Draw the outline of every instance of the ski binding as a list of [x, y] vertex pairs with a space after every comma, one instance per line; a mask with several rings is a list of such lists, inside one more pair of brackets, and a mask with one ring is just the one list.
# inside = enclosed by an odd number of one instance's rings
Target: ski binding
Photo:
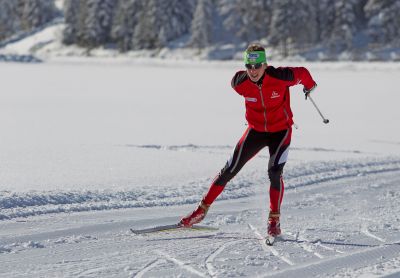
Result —
[[271, 246], [273, 245], [276, 240], [276, 237], [272, 236], [267, 236], [266, 240], [265, 241], [266, 245]]

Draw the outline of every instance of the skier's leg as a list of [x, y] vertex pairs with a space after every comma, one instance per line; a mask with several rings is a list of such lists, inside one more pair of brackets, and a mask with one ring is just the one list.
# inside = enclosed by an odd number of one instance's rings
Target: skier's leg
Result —
[[268, 173], [270, 181], [270, 210], [273, 212], [280, 213], [280, 206], [282, 202], [284, 190], [284, 184], [282, 176], [283, 168], [287, 160], [290, 142], [291, 140], [291, 128], [284, 131], [273, 133], [271, 134], [269, 147], [270, 157], [268, 167]]
[[280, 207], [283, 199], [284, 191], [284, 184], [282, 176], [283, 169], [287, 159], [291, 137], [291, 129], [288, 130], [271, 134], [271, 139], [269, 147], [270, 157], [268, 168], [268, 173], [270, 181], [270, 211], [268, 219], [268, 235], [273, 236], [277, 236], [281, 234], [280, 225]]
[[267, 145], [267, 141], [264, 133], [258, 132], [250, 128], [248, 128], [243, 135], [237, 144], [232, 155], [220, 172], [215, 178], [210, 186], [209, 190], [203, 198], [204, 204], [211, 205], [214, 201], [221, 193], [228, 182], [241, 170], [243, 166], [263, 148]]
[[226, 185], [240, 170], [245, 164], [249, 160], [260, 150], [268, 144], [264, 134], [248, 128], [238, 142], [232, 155], [223, 168], [213, 181], [208, 191], [204, 196], [198, 207], [192, 213], [181, 219], [180, 223], [182, 226], [189, 227], [203, 220], [207, 213], [209, 207], [221, 193]]
[[270, 181], [270, 188], [269, 192], [270, 198], [270, 211], [277, 213], [281, 212], [280, 211], [280, 206], [282, 202], [283, 198], [284, 190], [284, 182], [282, 176], [283, 168], [285, 164], [286, 163], [281, 163], [280, 165], [274, 166], [268, 170], [268, 173]]

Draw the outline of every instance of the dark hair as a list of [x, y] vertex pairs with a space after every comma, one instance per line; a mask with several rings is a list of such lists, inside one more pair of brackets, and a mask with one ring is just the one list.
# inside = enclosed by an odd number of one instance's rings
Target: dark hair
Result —
[[257, 43], [253, 43], [251, 44], [247, 47], [246, 52], [257, 51], [264, 51], [265, 53], [265, 49], [261, 44]]

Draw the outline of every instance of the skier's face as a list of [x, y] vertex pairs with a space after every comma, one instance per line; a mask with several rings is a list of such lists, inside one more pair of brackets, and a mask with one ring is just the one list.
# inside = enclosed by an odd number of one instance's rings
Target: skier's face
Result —
[[247, 75], [248, 75], [251, 80], [251, 81], [256, 82], [263, 76], [266, 66], [266, 64], [262, 64], [248, 65], [246, 64]]

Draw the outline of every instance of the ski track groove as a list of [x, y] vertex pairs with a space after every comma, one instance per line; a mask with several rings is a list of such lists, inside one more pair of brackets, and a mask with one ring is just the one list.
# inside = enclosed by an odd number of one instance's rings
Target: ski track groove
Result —
[[345, 254], [346, 252], [330, 247], [323, 244], [319, 241], [313, 244], [316, 244], [317, 246], [321, 246], [320, 247], [325, 249], [331, 251], [341, 254]]
[[197, 270], [186, 263], [175, 258], [167, 253], [159, 250], [155, 253], [163, 257], [168, 261], [169, 261], [190, 272], [200, 277], [208, 277], [208, 275]]
[[367, 266], [369, 263], [376, 262], [376, 258], [385, 258], [386, 260], [397, 257], [400, 252], [400, 242], [394, 242], [389, 244], [383, 244], [376, 247], [371, 247], [365, 250], [359, 250], [346, 255], [329, 257], [308, 263], [298, 265], [287, 268], [272, 274], [268, 274], [262, 277], [292, 277], [301, 278], [303, 277], [308, 278], [317, 275], [332, 273], [336, 273], [339, 269], [343, 269], [347, 267], [351, 267], [354, 268]]
[[[321, 259], [323, 259], [325, 256], [322, 255], [317, 252], [314, 252], [312, 246], [316, 244], [305, 239], [299, 237], [299, 232], [298, 232], [294, 235], [291, 233], [286, 231], [285, 234], [285, 235], [289, 235], [293, 237], [295, 242], [303, 249], [307, 252], [311, 253], [312, 254]], [[298, 241], [300, 240], [301, 242]]]
[[301, 248], [305, 250], [305, 251], [310, 253], [321, 259], [325, 258], [324, 257], [323, 255], [319, 254], [319, 253], [314, 251], [311, 246], [313, 245], [309, 244], [308, 244], [305, 242], [301, 244], [299, 244]]
[[[350, 170], [352, 171], [346, 173], [347, 169], [328, 169], [321, 171], [313, 173], [308, 173], [303, 175], [299, 175], [291, 177], [287, 177], [287, 181], [295, 184], [287, 187], [288, 190], [315, 185], [315, 184], [319, 184], [324, 182], [333, 181], [354, 177], [361, 175], [379, 174], [380, 173], [400, 171], [400, 167], [396, 167], [383, 169], [374, 169], [362, 171], [365, 168], [369, 168], [371, 165], [362, 165], [360, 166], [358, 165]], [[307, 177], [309, 181], [299, 182], [294, 181], [297, 179], [303, 179]], [[390, 163], [383, 163], [375, 165], [373, 166], [385, 166]], [[327, 176], [318, 178], [317, 176], [322, 174]], [[400, 162], [394, 162], [390, 164], [397, 164]], [[343, 170], [346, 172], [342, 174], [341, 173]]]
[[207, 269], [210, 276], [212, 277], [216, 277], [217, 273], [217, 270], [214, 268], [213, 263], [215, 259], [224, 249], [233, 245], [238, 244], [245, 241], [246, 240], [234, 240], [225, 243], [218, 248], [214, 251], [206, 258], [205, 263]]
[[166, 262], [164, 261], [166, 260], [157, 258], [152, 261], [151, 261], [148, 263], [141, 269], [135, 274], [131, 277], [134, 278], [142, 278], [144, 274], [160, 264], [161, 263]]
[[386, 242], [386, 240], [371, 233], [368, 229], [368, 227], [362, 227], [361, 229], [361, 233], [369, 237], [384, 243]]
[[279, 253], [273, 246], [269, 246], [265, 243], [265, 239], [260, 233], [253, 225], [249, 224], [248, 223], [248, 227], [253, 231], [261, 245], [263, 249], [264, 250], [269, 252], [291, 266], [295, 265], [292, 261]]
[[[179, 205], [175, 199], [165, 200], [166, 203], [138, 204], [134, 196], [137, 192], [134, 191], [130, 192], [123, 192], [122, 196], [127, 196], [133, 198], [131, 202], [127, 202], [120, 199], [121, 192], [117, 192], [112, 194], [97, 192], [91, 192], [91, 196], [84, 192], [76, 193], [67, 192], [68, 197], [58, 193], [55, 195], [41, 195], [35, 196], [15, 195], [15, 200], [11, 198], [0, 199], [0, 207], [4, 211], [0, 215], [0, 220], [8, 220], [23, 217], [29, 217], [39, 215], [89, 211], [100, 211], [116, 209], [120, 209], [144, 207], [158, 207], [168, 205]], [[324, 165], [320, 168], [313, 170], [306, 169], [302, 172], [295, 169], [293, 174], [288, 174], [286, 177], [288, 184], [292, 184], [285, 189], [292, 190], [298, 188], [311, 186], [325, 182], [360, 176], [390, 172], [400, 171], [400, 160], [392, 160], [386, 161], [369, 161], [365, 163], [357, 162], [348, 162], [341, 166], [336, 163]], [[75, 197], [71, 200], [67, 200], [71, 193]], [[232, 199], [241, 198], [233, 193]], [[185, 192], [185, 194], [195, 194], [195, 192]], [[20, 202], [27, 199], [32, 199], [30, 202], [26, 201]], [[246, 197], [251, 193], [245, 193]]]
[[[323, 244], [322, 240], [311, 241], [299, 236], [299, 233], [286, 233], [295, 239], [290, 241], [302, 248], [306, 252], [312, 253], [319, 258], [305, 263], [295, 264], [288, 258], [282, 255], [272, 246], [266, 245], [264, 237], [261, 234], [252, 224], [247, 225], [254, 233], [256, 237], [250, 240], [257, 239], [264, 250], [275, 256], [290, 266], [269, 274], [263, 277], [288, 277], [295, 276], [298, 278], [316, 276], [314, 275], [328, 272], [332, 273], [339, 268], [354, 267], [352, 263], [365, 267], [370, 263], [376, 263], [376, 259], [380, 257], [387, 259], [392, 256], [395, 257], [400, 251], [400, 243], [387, 240], [376, 235], [370, 232], [367, 224], [360, 224], [358, 232], [369, 238], [379, 241], [384, 244], [374, 246], [370, 246], [365, 249], [358, 249], [352, 252], [344, 252]], [[194, 275], [201, 277], [216, 277], [218, 273], [218, 269], [213, 265], [215, 258], [221, 254], [225, 249], [233, 245], [249, 240], [250, 239], [237, 239], [226, 242], [209, 254], [204, 261], [208, 273], [204, 273], [189, 265], [190, 263], [179, 260], [172, 256], [178, 254], [174, 251], [171, 255], [163, 251], [154, 251], [159, 257], [155, 258], [148, 257], [147, 263], [143, 262], [144, 266], [134, 273], [129, 273], [130, 277], [142, 277], [154, 268], [163, 263], [171, 262]], [[43, 240], [45, 239], [61, 237], [67, 231], [68, 236], [73, 236], [76, 232], [81, 231], [80, 228], [74, 228], [71, 233], [69, 229], [61, 232], [51, 233], [39, 233], [38, 238]], [[327, 250], [334, 251], [342, 255], [331, 255], [323, 256], [313, 250], [312, 245], [318, 246]], [[87, 275], [91, 275], [105, 269], [104, 267], [93, 267], [85, 270], [76, 274], [80, 277]], [[106, 248], [113, 239], [110, 238], [102, 239], [103, 245], [96, 236], [95, 238], [96, 244], [94, 249], [98, 249], [103, 246]], [[363, 172], [360, 174], [376, 174], [400, 170], [400, 167], [394, 170], [390, 169], [375, 169], [368, 172]], [[356, 175], [352, 174], [346, 175], [344, 174], [337, 179], [356, 177]], [[71, 249], [65, 250], [72, 253], [77, 251], [75, 244]], [[361, 220], [368, 221], [373, 221], [372, 219], [361, 217], [357, 217]], [[17, 237], [12, 240], [30, 237], [28, 235]], [[94, 233], [93, 229], [88, 230], [84, 229], [85, 233]], [[334, 174], [342, 171], [330, 171]], [[19, 252], [32, 250], [28, 248]], [[363, 167], [371, 167], [371, 165], [363, 165]], [[49, 246], [44, 246], [51, 248], [54, 243]], [[314, 176], [319, 174], [315, 172]], [[315, 184], [320, 183], [317, 180]], [[392, 277], [390, 274], [386, 277]], [[86, 247], [81, 248], [83, 251]]]
[[[295, 241], [299, 241], [299, 240], [305, 244], [306, 246], [310, 246], [314, 245], [322, 248], [329, 251], [335, 252], [341, 254], [345, 254], [346, 252], [339, 250], [335, 248], [324, 245], [320, 240], [315, 241], [311, 241], [304, 237], [301, 237], [299, 232], [297, 232], [294, 237], [291, 233], [287, 233], [295, 238]], [[306, 249], [307, 248], [302, 248], [309, 252], [314, 254], [316, 256], [321, 259], [323, 259], [326, 257], [316, 252], [312, 251], [312, 248]]]

